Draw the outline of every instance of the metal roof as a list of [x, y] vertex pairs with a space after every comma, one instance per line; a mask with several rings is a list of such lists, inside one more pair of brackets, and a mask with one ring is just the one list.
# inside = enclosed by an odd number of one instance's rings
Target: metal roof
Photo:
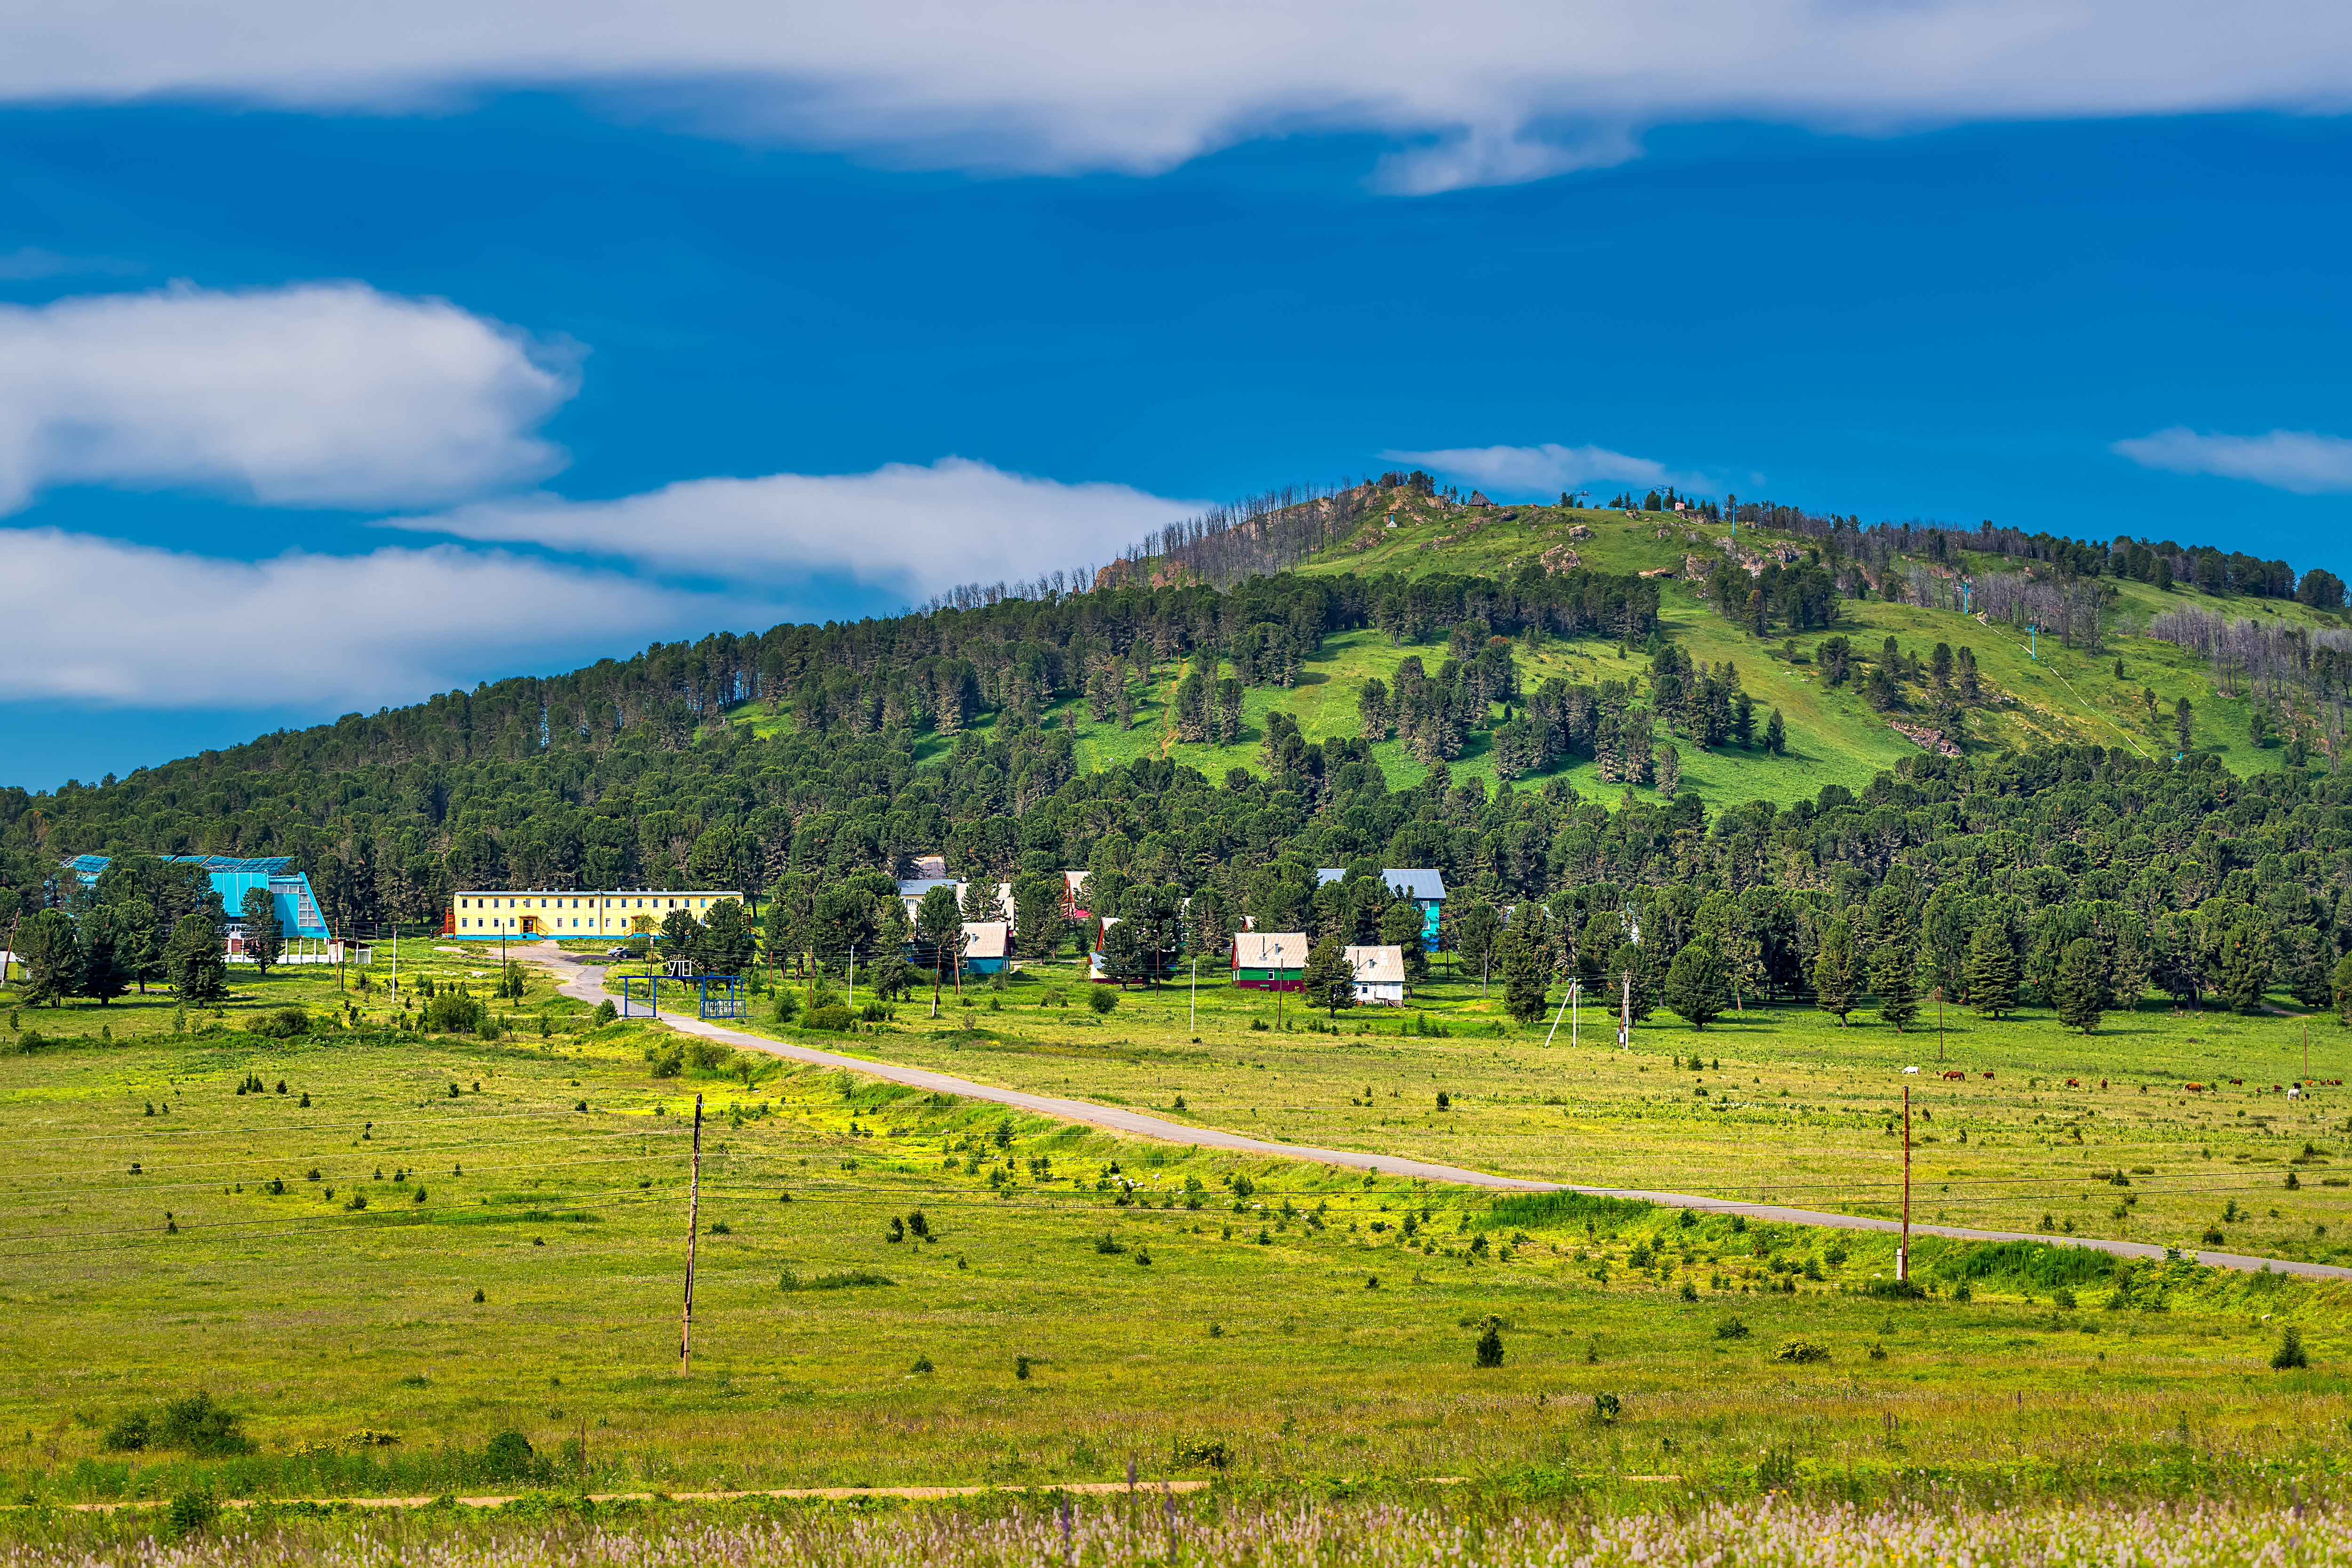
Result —
[[[1251, 969], [1303, 969], [1309, 956], [1310, 945], [1305, 932], [1241, 932], [1234, 937], [1234, 967]], [[1278, 960], [1274, 950], [1278, 943], [1282, 950]]]
[[[1443, 901], [1447, 898], [1442, 874], [1437, 868], [1385, 868], [1381, 874], [1383, 881], [1396, 895], [1418, 900]], [[1318, 868], [1316, 876], [1319, 886], [1342, 879], [1346, 874], [1345, 868]]]
[[[209, 873], [263, 875], [282, 875], [292, 863], [291, 858], [242, 858], [214, 855], [166, 855], [156, 858], [167, 862], [198, 865]], [[79, 875], [95, 877], [110, 863], [111, 857], [84, 854], [68, 858], [60, 864], [71, 868]]]
[[1353, 967], [1353, 980], [1360, 984], [1402, 984], [1406, 980], [1402, 945], [1352, 945], [1345, 948], [1345, 955]]

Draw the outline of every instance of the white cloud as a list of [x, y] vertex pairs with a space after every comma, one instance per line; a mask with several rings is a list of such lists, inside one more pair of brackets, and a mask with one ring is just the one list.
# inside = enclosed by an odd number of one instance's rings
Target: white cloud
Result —
[[2300, 494], [2352, 490], [2352, 440], [2309, 432], [2276, 430], [2254, 437], [2202, 434], [2177, 426], [2145, 437], [2115, 442], [2112, 449], [2142, 466], [2179, 473], [2213, 475], [2248, 480]]
[[445, 545], [343, 557], [292, 553], [252, 563], [207, 558], [47, 529], [0, 530], [0, 558], [7, 562], [10, 636], [0, 641], [0, 701], [58, 698], [93, 703], [197, 707], [294, 706], [340, 710], [416, 701], [428, 692], [488, 676], [570, 668], [599, 655], [630, 652], [650, 638], [744, 624], [745, 605], [509, 554]]
[[39, 307], [0, 306], [0, 512], [19, 509], [45, 486], [79, 482], [137, 488], [205, 486], [271, 505], [360, 507], [435, 504], [543, 477], [562, 465], [562, 454], [530, 432], [577, 387], [568, 352], [549, 350], [446, 302], [390, 297], [360, 284], [316, 284], [232, 294], [179, 286], [147, 293], [78, 296]]
[[938, 166], [1153, 170], [1269, 131], [1343, 128], [1427, 142], [1384, 171], [1404, 191], [1522, 179], [1626, 156], [1646, 125], [1733, 117], [1870, 132], [1977, 119], [2066, 118], [2255, 109], [2333, 112], [2352, 100], [2352, 8], [2325, 0], [1200, 0], [1189, 5], [1062, 0], [907, 0], [886, 7], [749, 0], [408, 0], [396, 6], [312, 0], [87, 0], [72, 6], [15, 5], [0, 15], [0, 100], [82, 101], [191, 96], [323, 107], [403, 107], [497, 86], [560, 86], [617, 92], [725, 129], [886, 153]]
[[1019, 578], [1054, 568], [1107, 563], [1142, 533], [1202, 510], [1203, 502], [1165, 500], [1118, 483], [1066, 483], [1009, 473], [982, 462], [950, 457], [931, 465], [891, 464], [868, 473], [696, 479], [613, 500], [575, 501], [547, 495], [479, 503], [429, 516], [393, 520], [395, 526], [486, 542], [538, 543], [559, 551], [630, 559], [655, 574], [721, 579], [751, 584], [796, 585], [816, 574], [842, 575], [918, 600], [957, 583]]
[[1412, 463], [1468, 480], [1480, 487], [1518, 493], [1564, 491], [1600, 482], [1706, 488], [1705, 477], [1674, 471], [1659, 462], [1592, 446], [1569, 447], [1549, 443], [1533, 447], [1505, 446], [1421, 451], [1391, 451], [1381, 454], [1385, 460]]

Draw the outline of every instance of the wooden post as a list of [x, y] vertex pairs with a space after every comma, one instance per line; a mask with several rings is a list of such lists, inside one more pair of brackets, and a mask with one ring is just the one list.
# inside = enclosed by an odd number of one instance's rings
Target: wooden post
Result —
[[698, 1186], [700, 1136], [703, 1114], [703, 1097], [698, 1091], [696, 1098], [693, 1124], [688, 1247], [681, 1327], [681, 1355], [679, 1376], [688, 1375], [690, 1370], [690, 1346], [695, 1270], [698, 1226]]
[[1904, 1092], [1903, 1187], [1902, 1236], [1896, 1261], [1896, 1275], [1898, 1282], [1908, 1281], [1908, 1237], [1910, 1218], [1911, 1149], [1910, 1089], [1906, 1084]]

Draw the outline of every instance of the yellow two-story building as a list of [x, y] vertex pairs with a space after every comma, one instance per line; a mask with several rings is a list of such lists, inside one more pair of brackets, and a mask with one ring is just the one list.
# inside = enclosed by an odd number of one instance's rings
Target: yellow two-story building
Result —
[[674, 910], [685, 910], [701, 922], [720, 901], [741, 900], [739, 893], [723, 890], [678, 891], [635, 889], [597, 891], [499, 890], [460, 890], [452, 900], [442, 934], [457, 940], [581, 939], [627, 937], [641, 929], [657, 930]]

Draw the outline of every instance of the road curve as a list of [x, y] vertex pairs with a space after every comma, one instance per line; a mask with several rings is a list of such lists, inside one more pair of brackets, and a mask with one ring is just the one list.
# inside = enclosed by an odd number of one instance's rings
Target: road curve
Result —
[[[661, 1017], [672, 1028], [789, 1060], [845, 1069], [929, 1091], [980, 1100], [1119, 1132], [1191, 1145], [1511, 1192], [1569, 1192], [1643, 1201], [1664, 1206], [1811, 1226], [1900, 1234], [1897, 1221], [1685, 1194], [1531, 1180], [1402, 1157], [1268, 1141], [1079, 1100], [1043, 1095], [968, 1080], [938, 1072], [777, 1041], [674, 1013]], [[1977, 1241], [2024, 1240], [2095, 1249], [2130, 1259], [2162, 1259], [2168, 1251], [2163, 1246], [2114, 1239], [1972, 1228], [1914, 1222], [1913, 1234]], [[2263, 1270], [2320, 1279], [2352, 1280], [2352, 1268], [2210, 1251], [2185, 1255], [2203, 1264], [2251, 1272]], [[550, 942], [521, 950], [521, 954], [570, 974], [558, 987], [566, 995], [592, 1003], [606, 1000], [600, 973]]]

